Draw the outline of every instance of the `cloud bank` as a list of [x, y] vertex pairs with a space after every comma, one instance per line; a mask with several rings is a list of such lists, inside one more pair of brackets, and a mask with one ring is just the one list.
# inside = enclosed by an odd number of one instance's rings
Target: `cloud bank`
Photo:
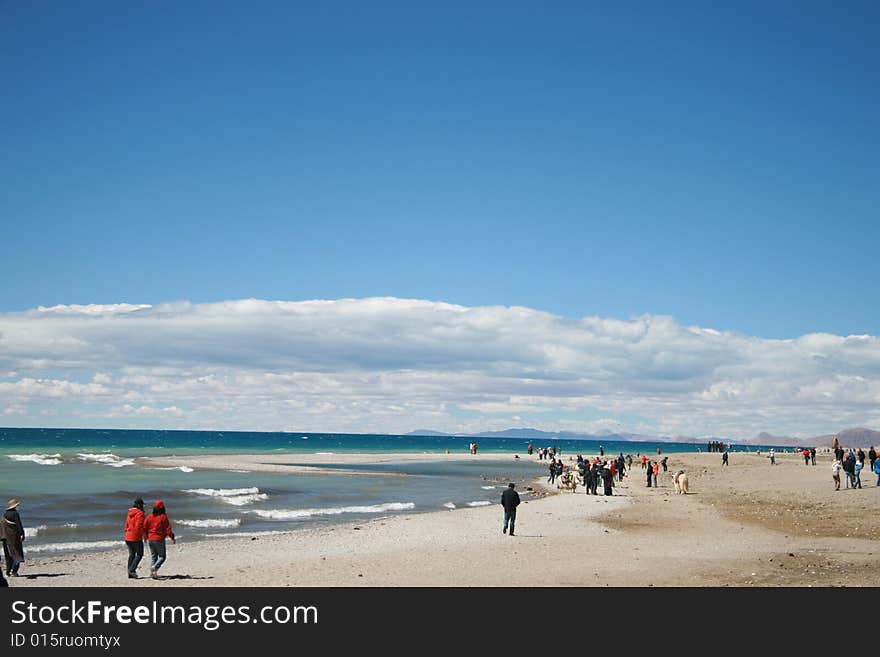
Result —
[[836, 431], [845, 426], [880, 424], [880, 338], [810, 334], [792, 340], [772, 340], [678, 324], [671, 317], [647, 316], [624, 320], [590, 317], [571, 319], [524, 307], [473, 307], [396, 297], [289, 302], [248, 299], [213, 303], [66, 305], [0, 315], [0, 421], [7, 426], [68, 426], [402, 433], [419, 428], [462, 432], [530, 425], [547, 430], [587, 431], [603, 428], [672, 435], [723, 435], [742, 440], [763, 430], [804, 436]]

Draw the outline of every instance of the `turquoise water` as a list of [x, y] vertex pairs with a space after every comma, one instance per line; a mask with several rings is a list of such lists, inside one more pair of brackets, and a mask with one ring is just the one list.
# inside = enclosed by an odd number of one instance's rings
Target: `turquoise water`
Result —
[[[529, 440], [517, 438], [469, 438], [339, 434], [50, 429], [0, 429], [0, 502], [14, 497], [23, 501], [20, 510], [28, 536], [26, 547], [29, 555], [74, 552], [119, 546], [126, 513], [134, 497], [142, 497], [149, 507], [155, 499], [163, 499], [180, 541], [193, 541], [231, 534], [256, 535], [374, 517], [378, 514], [415, 513], [497, 504], [508, 480], [524, 484], [545, 471], [545, 465], [511, 458], [514, 453], [524, 454]], [[137, 456], [230, 453], [290, 453], [293, 464], [297, 453], [390, 452], [467, 454], [469, 442], [478, 441], [480, 453], [497, 454], [498, 459], [439, 463], [413, 461], [398, 464], [344, 466], [353, 469], [402, 473], [409, 476], [333, 476], [148, 468], [133, 464]], [[647, 452], [654, 455], [659, 444], [666, 453], [698, 450], [694, 444], [610, 442], [602, 443], [606, 454]], [[600, 442], [559, 440], [555, 443], [564, 455], [597, 454]]]

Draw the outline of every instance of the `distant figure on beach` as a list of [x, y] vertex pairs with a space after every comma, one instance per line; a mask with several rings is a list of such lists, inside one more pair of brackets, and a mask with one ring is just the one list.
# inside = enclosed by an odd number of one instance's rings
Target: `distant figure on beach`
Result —
[[814, 447], [813, 446], [810, 450], [811, 465], [815, 466], [816, 464], [816, 448]]
[[809, 466], [810, 464], [810, 450], [806, 448], [805, 447], [802, 451], [803, 458], [804, 456], [805, 465]]
[[876, 485], [880, 487], [880, 459], [876, 459], [874, 462], [873, 469], [872, 467], [873, 472], [877, 475], [877, 481]]
[[854, 460], [853, 467], [853, 483], [852, 487], [861, 489], [862, 487], [860, 479], [860, 474], [864, 466], [864, 463]]
[[548, 470], [549, 470], [548, 483], [555, 484], [555, 480], [557, 471], [556, 463], [555, 459], [550, 462]]
[[854, 472], [855, 458], [849, 455], [843, 460], [842, 466], [845, 476], [845, 488], [850, 488], [854, 477]]
[[668, 468], [667, 463], [668, 460], [668, 456], [664, 456], [662, 460], [661, 459], [661, 464], [664, 473], [667, 472]]
[[652, 467], [653, 479], [654, 488], [658, 487], [659, 462], [654, 462]]
[[646, 455], [641, 455], [641, 461], [642, 469], [645, 469], [646, 467], [647, 459]]
[[652, 485], [653, 470], [652, 463], [648, 460], [646, 469], [647, 479], [647, 487], [651, 487]]
[[839, 460], [835, 459], [832, 465], [832, 476], [835, 487], [835, 491], [840, 491], [840, 472], [842, 468], [841, 464]]
[[771, 465], [775, 465], [775, 453], [774, 449], [771, 448], [769, 451], [769, 456]]
[[529, 443], [527, 447], [527, 451], [528, 455], [532, 455], [533, 453], [533, 444], [531, 443]]
[[515, 490], [515, 484], [511, 482], [506, 490], [502, 493], [501, 502], [504, 509], [504, 518], [503, 533], [508, 533], [508, 524], [509, 526], [509, 535], [514, 537], [514, 533], [516, 514], [516, 508], [520, 503], [520, 498], [518, 494]]
[[875, 463], [877, 459], [877, 453], [873, 445], [869, 450], [868, 454], [868, 458], [870, 462], [870, 467], [873, 472], [875, 468]]
[[725, 451], [722, 456], [722, 465], [724, 466], [728, 466], [729, 464], [729, 458], [728, 453], [729, 452]]
[[631, 454], [627, 454], [626, 459], [626, 467], [628, 470], [632, 468], [632, 465], [633, 459]]
[[128, 578], [138, 579], [137, 568], [144, 555], [144, 546], [143, 542], [145, 534], [144, 523], [145, 523], [144, 502], [140, 497], [134, 500], [132, 507], [128, 511], [124, 529], [124, 538], [129, 554], [127, 565]]
[[147, 537], [151, 555], [151, 579], [158, 579], [158, 571], [166, 559], [166, 548], [165, 541], [166, 537], [171, 537], [172, 543], [176, 544], [176, 540], [162, 500], [157, 500], [150, 515], [146, 518], [144, 528]]
[[610, 496], [613, 494], [613, 490], [614, 474], [612, 468], [606, 467], [602, 469], [603, 474], [604, 494], [606, 496]]
[[16, 499], [10, 499], [7, 504], [7, 508], [0, 523], [0, 539], [3, 543], [6, 566], [6, 575], [12, 577], [18, 577], [21, 563], [25, 561], [23, 549], [23, 542], [25, 538], [25, 533], [18, 509], [20, 501]]
[[600, 456], [604, 457], [604, 448], [601, 444], [600, 447]]

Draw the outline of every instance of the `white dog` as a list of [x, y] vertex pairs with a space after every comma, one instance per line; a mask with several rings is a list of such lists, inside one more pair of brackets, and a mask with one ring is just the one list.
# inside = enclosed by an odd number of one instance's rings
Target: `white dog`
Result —
[[688, 486], [688, 479], [687, 474], [683, 471], [679, 471], [673, 476], [673, 481], [676, 493], [681, 494], [688, 494], [689, 489]]

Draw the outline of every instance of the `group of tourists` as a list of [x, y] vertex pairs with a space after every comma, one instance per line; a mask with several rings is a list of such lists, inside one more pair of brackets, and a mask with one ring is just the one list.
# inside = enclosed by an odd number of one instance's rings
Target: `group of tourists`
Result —
[[865, 466], [866, 457], [869, 462], [869, 471], [877, 475], [876, 485], [880, 487], [880, 461], [877, 457], [877, 452], [872, 445], [867, 454], [860, 447], [856, 453], [852, 448], [846, 451], [838, 445], [834, 447], [835, 459], [832, 465], [832, 477], [836, 491], [841, 489], [841, 470], [844, 476], [845, 488], [862, 489], [861, 474]]
[[[138, 579], [137, 568], [144, 555], [144, 540], [148, 543], [151, 554], [151, 566], [150, 571], [152, 579], [159, 579], [158, 571], [166, 559], [165, 539], [170, 538], [173, 544], [177, 542], [167, 514], [163, 500], [156, 501], [150, 514], [146, 515], [144, 511], [144, 501], [137, 497], [128, 511], [124, 527], [124, 539], [129, 553], [127, 565], [128, 578]], [[25, 538], [25, 532], [19, 511], [21, 503], [18, 499], [10, 499], [0, 522], [0, 536], [3, 546], [6, 576], [18, 578], [21, 564], [25, 561], [23, 545]], [[9, 585], [0, 569], [0, 587]]]
[[[549, 447], [539, 447], [536, 452], [539, 460], [554, 460], [557, 455], [559, 454], [559, 450], [554, 446]], [[533, 447], [530, 443], [528, 450], [529, 455], [531, 455]]]
[[151, 578], [158, 579], [158, 571], [166, 559], [166, 551], [165, 538], [171, 538], [172, 543], [176, 543], [176, 538], [169, 522], [163, 500], [157, 500], [154, 504], [152, 511], [148, 516], [144, 514], [144, 501], [140, 498], [136, 498], [128, 512], [125, 525], [125, 541], [129, 554], [127, 568], [129, 578], [138, 579], [137, 568], [144, 554], [144, 539], [148, 542], [151, 555], [151, 565], [150, 570]]
[[707, 443], [707, 451], [711, 453], [718, 452], [725, 452], [725, 443], [721, 441], [711, 441]]

